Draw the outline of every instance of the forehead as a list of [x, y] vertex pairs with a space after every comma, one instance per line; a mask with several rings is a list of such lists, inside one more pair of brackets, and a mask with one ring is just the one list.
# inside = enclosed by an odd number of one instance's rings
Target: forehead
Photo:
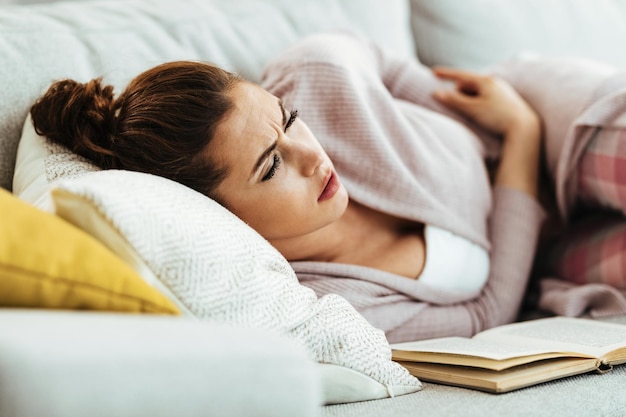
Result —
[[278, 138], [282, 123], [282, 117], [278, 98], [257, 85], [243, 81], [236, 84], [229, 93], [233, 102], [233, 107], [216, 127], [213, 140], [210, 142], [209, 149], [212, 158], [229, 172], [234, 174], [242, 168], [248, 172], [261, 154], [269, 146]]
[[262, 88], [254, 84], [244, 81], [236, 84], [229, 93], [233, 102], [233, 107], [219, 125], [217, 130], [222, 130], [222, 132], [228, 136], [252, 135], [264, 132], [275, 120], [277, 113], [280, 114], [279, 107], [279, 102], [277, 98]]

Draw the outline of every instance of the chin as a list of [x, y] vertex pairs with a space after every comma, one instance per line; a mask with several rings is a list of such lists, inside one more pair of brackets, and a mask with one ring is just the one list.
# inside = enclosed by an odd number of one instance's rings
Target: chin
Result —
[[344, 214], [347, 209], [349, 202], [349, 196], [346, 189], [345, 189], [343, 185], [342, 184], [339, 190], [338, 190], [336, 195], [335, 196], [337, 206], [340, 212], [340, 217]]

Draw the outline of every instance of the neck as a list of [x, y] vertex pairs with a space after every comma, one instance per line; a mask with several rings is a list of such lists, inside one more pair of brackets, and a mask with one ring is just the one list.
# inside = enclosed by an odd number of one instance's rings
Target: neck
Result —
[[354, 235], [355, 231], [364, 231], [362, 225], [363, 221], [354, 202], [350, 201], [347, 208], [341, 217], [336, 221], [320, 229], [314, 231], [307, 234], [283, 239], [270, 240], [270, 243], [289, 261], [312, 261], [333, 262], [340, 258], [353, 249], [357, 249], [361, 241], [360, 237]]
[[304, 235], [283, 239], [270, 240], [271, 244], [289, 261], [310, 261], [337, 262], [345, 258], [346, 254], [359, 253], [363, 244], [369, 241], [367, 237], [371, 234], [371, 224], [366, 221], [368, 213], [363, 207], [351, 201], [343, 215], [336, 221], [320, 229]]
[[281, 239], [270, 240], [270, 243], [289, 261], [320, 261], [331, 262], [341, 253], [341, 249], [343, 245], [343, 238], [344, 234], [340, 230], [340, 220], [313, 232], [300, 236]]

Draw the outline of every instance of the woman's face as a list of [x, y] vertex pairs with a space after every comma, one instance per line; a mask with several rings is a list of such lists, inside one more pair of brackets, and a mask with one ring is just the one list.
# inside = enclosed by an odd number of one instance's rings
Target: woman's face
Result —
[[263, 236], [270, 241], [298, 237], [322, 228], [339, 219], [346, 209], [348, 201], [347, 193], [334, 170], [333, 164], [313, 134], [295, 112], [286, 110], [279, 99], [257, 85], [241, 81], [229, 92], [234, 102], [234, 107], [217, 127], [214, 137], [209, 146], [210, 157], [227, 169], [227, 176], [216, 189], [218, 199], [229, 209]]

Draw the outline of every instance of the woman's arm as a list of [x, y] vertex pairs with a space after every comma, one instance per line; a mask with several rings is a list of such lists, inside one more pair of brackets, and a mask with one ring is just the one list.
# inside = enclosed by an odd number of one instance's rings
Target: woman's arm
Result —
[[470, 336], [482, 330], [515, 320], [525, 291], [544, 214], [537, 200], [538, 172], [541, 138], [541, 126], [538, 116], [508, 84], [497, 78], [449, 69], [438, 69], [433, 73], [454, 83], [455, 89], [435, 90], [434, 98], [451, 109], [461, 112], [489, 131], [502, 136], [503, 144], [501, 157], [495, 178], [494, 205], [490, 223], [490, 237], [492, 245], [490, 272], [489, 280], [480, 296], [468, 302], [450, 306], [429, 306], [420, 310], [416, 315], [402, 325], [386, 331], [390, 341], [398, 341], [455, 335]]

